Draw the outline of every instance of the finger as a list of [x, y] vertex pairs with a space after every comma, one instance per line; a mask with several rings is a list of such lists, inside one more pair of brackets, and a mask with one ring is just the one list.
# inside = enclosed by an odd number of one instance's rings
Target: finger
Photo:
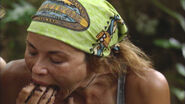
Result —
[[24, 104], [27, 98], [28, 98], [32, 91], [35, 87], [36, 86], [32, 83], [22, 89], [18, 96], [18, 98], [16, 100], [16, 104]]
[[50, 104], [54, 104], [55, 98], [55, 96], [57, 92], [58, 91], [54, 91], [54, 92], [49, 102], [47, 103]]
[[68, 101], [68, 104], [74, 104], [74, 100], [73, 97], [70, 97]]
[[46, 87], [42, 86], [38, 86], [38, 88], [36, 88], [32, 95], [31, 96], [31, 97], [26, 104], [38, 104], [39, 100], [46, 90]]
[[45, 103], [49, 102], [50, 98], [52, 97], [53, 93], [54, 90], [51, 88], [49, 88], [47, 92], [42, 96], [39, 102], [39, 104], [47, 104]]

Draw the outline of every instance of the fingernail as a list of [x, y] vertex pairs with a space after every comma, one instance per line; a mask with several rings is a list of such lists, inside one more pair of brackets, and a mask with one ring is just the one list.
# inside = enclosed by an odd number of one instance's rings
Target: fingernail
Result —
[[73, 101], [74, 100], [73, 97], [70, 97], [69, 100], [69, 104], [74, 104]]
[[43, 74], [47, 74], [48, 73], [47, 69], [41, 69], [41, 73]]

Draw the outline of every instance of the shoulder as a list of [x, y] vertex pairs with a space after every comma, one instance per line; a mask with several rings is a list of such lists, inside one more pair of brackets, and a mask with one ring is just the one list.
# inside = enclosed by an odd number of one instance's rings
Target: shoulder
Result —
[[142, 101], [140, 101], [144, 104], [170, 104], [170, 99], [169, 88], [168, 83], [164, 75], [156, 70], [150, 69], [151, 70], [144, 71], [144, 72], [143, 76], [139, 77], [136, 74], [132, 73], [128, 74], [127, 79], [128, 86], [134, 86], [129, 88], [131, 89], [129, 90], [135, 90], [133, 91], [137, 92], [135, 97], [142, 98]]
[[24, 59], [19, 59], [21, 60], [15, 60], [11, 61], [5, 65], [5, 66], [0, 72], [1, 76], [3, 76], [7, 74], [9, 74], [6, 76], [12, 75], [21, 74], [21, 73], [26, 71], [25, 68], [26, 70], [26, 65]]
[[168, 88], [168, 83], [164, 75], [161, 73], [155, 70], [151, 69], [145, 72], [144, 73], [143, 78], [141, 77], [140, 79], [139, 76], [137, 81], [140, 83], [138, 83], [138, 87], [145, 88], [147, 88], [155, 90], [163, 90]]
[[13, 90], [12, 86], [14, 86], [15, 89], [18, 86], [22, 85], [25, 81], [30, 80], [31, 76], [30, 78], [30, 73], [27, 68], [25, 62], [25, 60], [23, 59], [19, 59], [21, 60], [16, 60], [8, 62], [5, 67], [1, 70], [0, 71], [0, 83], [1, 87], [5, 89], [9, 89], [9, 88]]
[[24, 59], [19, 59], [21, 60], [17, 60], [11, 61], [8, 63], [6, 65], [0, 72], [0, 78], [1, 76], [0, 80], [1, 78], [3, 83], [4, 82], [12, 81], [13, 78], [15, 82], [16, 79], [19, 79], [23, 77], [25, 78], [29, 77], [29, 72], [26, 66], [25, 61]]
[[3, 58], [0, 57], [0, 70], [2, 70], [6, 65], [6, 63], [3, 59]]
[[[12, 61], [6, 64], [6, 66], [1, 70], [0, 71], [0, 100], [4, 102], [0, 102], [0, 103], [9, 104], [13, 103], [17, 95], [17, 94], [22, 86], [24, 86], [25, 82], [28, 82], [26, 81], [30, 80], [29, 72], [26, 67], [26, 65], [24, 59], [20, 59], [22, 60], [18, 60]], [[1, 100], [2, 99], [4, 100]]]

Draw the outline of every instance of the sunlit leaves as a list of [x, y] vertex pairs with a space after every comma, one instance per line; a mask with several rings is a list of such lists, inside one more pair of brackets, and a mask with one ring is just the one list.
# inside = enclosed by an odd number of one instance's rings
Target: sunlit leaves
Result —
[[0, 20], [5, 16], [6, 12], [4, 8], [0, 5]]
[[185, 10], [185, 0], [181, 0], [181, 4], [183, 9]]
[[[157, 5], [155, 6], [161, 9], [161, 10], [169, 15], [177, 20], [181, 26], [184, 31], [185, 31], [185, 18], [180, 14], [168, 8], [162, 4], [157, 0], [150, 0], [152, 1], [154, 5]], [[181, 0], [181, 2], [183, 6], [184, 9], [184, 4], [185, 6], [184, 1], [185, 0]]]
[[23, 1], [21, 0], [20, 3], [21, 4], [15, 4], [15, 3], [12, 5], [13, 9], [11, 9], [7, 10], [7, 14], [6, 18], [4, 18], [2, 22], [5, 23], [14, 21], [19, 24], [27, 23], [31, 21], [31, 16], [35, 13], [36, 9], [31, 5], [25, 1]]
[[183, 56], [185, 59], [185, 44], [183, 44], [182, 49]]
[[171, 39], [158, 39], [154, 40], [154, 44], [159, 47], [167, 49], [178, 49], [182, 51], [182, 55], [184, 58], [185, 60], [185, 44], [183, 43], [181, 43], [177, 40], [173, 38], [169, 38]]
[[177, 65], [176, 63], [176, 68], [179, 74], [180, 74], [185, 77], [185, 66], [179, 63]]
[[156, 28], [158, 24], [158, 20], [157, 19], [153, 19], [149, 18], [146, 14], [140, 13], [138, 17], [136, 23], [137, 21], [136, 27], [137, 31], [138, 31], [143, 34], [146, 35], [152, 35], [156, 34]]
[[155, 45], [160, 47], [163, 48], [169, 49], [170, 48], [181, 49], [182, 46], [180, 42], [177, 40], [173, 38], [169, 38], [171, 39], [158, 39], [154, 41], [154, 43]]
[[176, 96], [179, 100], [183, 102], [185, 99], [185, 91], [178, 88], [172, 88], [172, 90], [171, 90]]

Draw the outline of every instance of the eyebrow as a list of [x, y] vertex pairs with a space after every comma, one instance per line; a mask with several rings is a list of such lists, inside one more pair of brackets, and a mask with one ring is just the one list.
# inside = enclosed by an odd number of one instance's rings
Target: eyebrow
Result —
[[[48, 53], [52, 55], [53, 54], [62, 54], [68, 56], [70, 56], [64, 52], [56, 50], [57, 51], [49, 51]], [[32, 43], [27, 40], [25, 41], [29, 44], [28, 45], [35, 49], [37, 48], [32, 44]]]
[[47, 53], [52, 54], [62, 54], [67, 56], [69, 55], [61, 51], [50, 51]]
[[37, 48], [32, 44], [32, 43], [27, 40], [26, 39], [26, 43], [28, 43], [28, 45], [35, 49]]

